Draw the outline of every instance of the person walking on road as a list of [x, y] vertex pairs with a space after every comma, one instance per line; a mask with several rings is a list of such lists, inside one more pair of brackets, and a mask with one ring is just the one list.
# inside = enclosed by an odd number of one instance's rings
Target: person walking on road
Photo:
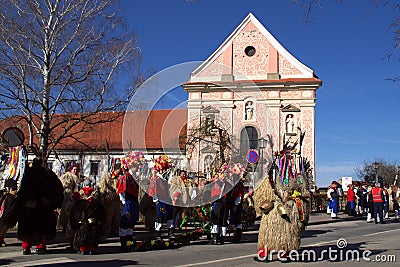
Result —
[[385, 219], [389, 219], [389, 199], [390, 199], [388, 191], [388, 185], [384, 185], [383, 188], [384, 204], [384, 213], [383, 211], [384, 217]]
[[35, 158], [31, 166], [27, 168], [26, 173], [21, 182], [21, 186], [18, 192], [17, 198], [18, 218], [18, 223], [17, 238], [22, 241], [23, 255], [31, 254], [31, 246], [36, 244], [36, 253], [45, 255], [47, 242], [56, 236], [56, 229], [57, 219], [55, 210], [61, 207], [64, 195], [63, 192], [63, 186], [57, 175], [50, 170], [42, 166], [44, 162], [39, 158]]
[[103, 226], [105, 235], [109, 235], [110, 234], [114, 235], [119, 233], [119, 227], [121, 219], [121, 209], [120, 200], [119, 196], [117, 192], [117, 184], [121, 168], [120, 164], [116, 164], [113, 166], [114, 170], [110, 173], [108, 173], [103, 176], [101, 180], [98, 188], [99, 196], [99, 201], [102, 203], [106, 210], [106, 220]]
[[120, 200], [122, 204], [122, 210], [119, 231], [121, 246], [123, 250], [128, 250], [128, 242], [133, 242], [133, 232], [136, 224], [139, 218], [139, 204], [138, 200], [139, 186], [136, 182], [133, 176], [137, 177], [137, 167], [131, 167], [131, 174], [128, 169], [122, 166], [120, 175], [118, 178], [117, 186], [118, 190], [117, 193], [119, 194]]
[[70, 169], [60, 177], [60, 180], [63, 186], [64, 195], [62, 204], [61, 208], [59, 212], [58, 220], [57, 224], [58, 228], [62, 228], [62, 231], [65, 232], [69, 218], [69, 217], [66, 212], [66, 206], [74, 192], [78, 192], [78, 187], [79, 179], [78, 175], [79, 171], [79, 166], [77, 165], [72, 165]]
[[[383, 218], [384, 198], [383, 190], [380, 186], [380, 184], [378, 181], [375, 185], [375, 187], [371, 189], [372, 198], [374, 211], [375, 224], [379, 223], [378, 222], [382, 224], [384, 223]], [[378, 220], [379, 218], [379, 222]]]
[[391, 197], [393, 205], [393, 207], [395, 218], [395, 222], [399, 222], [399, 203], [400, 197], [399, 192], [400, 192], [397, 185], [393, 185], [392, 188]]
[[355, 197], [355, 193], [353, 189], [353, 185], [351, 184], [349, 184], [348, 187], [347, 195], [348, 209], [348, 215], [351, 216], [355, 216], [356, 214], [356, 208]]
[[337, 190], [338, 186], [338, 183], [335, 181], [331, 182], [332, 190], [330, 194], [332, 202], [332, 207], [331, 218], [334, 219], [338, 219], [339, 205], [339, 195]]
[[334, 190], [332, 186], [332, 185], [333, 184], [329, 185], [327, 192], [327, 214], [331, 214], [332, 212], [332, 199], [331, 194]]

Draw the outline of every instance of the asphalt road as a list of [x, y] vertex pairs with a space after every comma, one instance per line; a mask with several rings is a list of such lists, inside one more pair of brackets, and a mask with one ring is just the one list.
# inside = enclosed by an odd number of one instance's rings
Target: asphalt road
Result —
[[[228, 243], [222, 246], [210, 246], [207, 239], [196, 241], [189, 245], [174, 249], [158, 250], [140, 252], [120, 253], [118, 238], [107, 239], [105, 243], [101, 244], [96, 255], [82, 255], [71, 253], [65, 250], [67, 243], [55, 242], [49, 246], [49, 254], [22, 256], [19, 244], [13, 244], [4, 248], [0, 248], [0, 265], [11, 266], [69, 266], [73, 267], [84, 266], [108, 266], [112, 267], [121, 266], [214, 266], [265, 266], [266, 263], [255, 262], [253, 258], [257, 249], [257, 231], [243, 233], [245, 241], [239, 244], [232, 244]], [[296, 260], [286, 264], [290, 266], [323, 266], [327, 265], [334, 266], [389, 266], [398, 266], [400, 261], [400, 223], [391, 222], [383, 225], [367, 223], [363, 220], [342, 221], [326, 224], [309, 225], [303, 237], [301, 248], [297, 253], [293, 252], [292, 256]], [[281, 265], [274, 254], [273, 261], [268, 263], [269, 267]]]

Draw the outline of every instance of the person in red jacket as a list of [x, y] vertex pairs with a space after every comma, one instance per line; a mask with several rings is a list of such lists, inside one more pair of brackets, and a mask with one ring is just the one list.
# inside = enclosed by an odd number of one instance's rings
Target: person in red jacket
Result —
[[355, 216], [356, 214], [355, 194], [352, 184], [349, 184], [348, 187], [347, 195], [347, 199], [349, 210], [348, 216]]
[[384, 205], [383, 194], [383, 190], [380, 186], [380, 182], [376, 183], [374, 188], [371, 189], [372, 198], [374, 210], [375, 225], [376, 224], [378, 223], [378, 215], [379, 217], [379, 221], [382, 225], [384, 223], [383, 218], [383, 209]]
[[139, 187], [135, 180], [134, 176], [137, 177], [137, 166], [133, 167], [129, 170], [122, 166], [118, 176], [117, 187], [117, 192], [119, 196], [122, 207], [121, 219], [119, 229], [119, 234], [121, 245], [122, 250], [128, 250], [128, 242], [133, 241], [133, 232], [136, 224], [139, 218], [139, 204], [138, 199]]

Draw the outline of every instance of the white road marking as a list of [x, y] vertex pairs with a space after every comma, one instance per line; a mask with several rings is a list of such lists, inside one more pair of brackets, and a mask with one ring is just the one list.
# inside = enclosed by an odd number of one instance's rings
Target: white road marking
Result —
[[369, 234], [361, 235], [365, 237], [367, 236], [371, 236], [380, 234], [385, 233], [396, 231], [399, 231], [400, 229], [392, 229], [394, 230], [389, 230], [385, 231], [377, 232]]
[[209, 264], [221, 262], [228, 261], [236, 260], [241, 259], [252, 257], [256, 256], [254, 255], [256, 254], [250, 254], [252, 255], [247, 255], [235, 257], [222, 259], [210, 261], [197, 263], [190, 264], [184, 265], [180, 265], [176, 267], [178, 267], [198, 266], [203, 265], [207, 265]]
[[73, 260], [65, 257], [61, 257], [59, 258], [46, 259], [38, 260], [34, 261], [24, 262], [14, 264], [6, 265], [9, 267], [35, 266], [40, 266], [48, 264], [66, 263], [69, 262], [77, 262]]

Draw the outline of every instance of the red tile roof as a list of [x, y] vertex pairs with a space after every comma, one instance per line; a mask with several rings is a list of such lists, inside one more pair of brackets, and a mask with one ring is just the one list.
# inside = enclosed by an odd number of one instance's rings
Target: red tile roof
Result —
[[[105, 151], [107, 143], [110, 150], [120, 150], [124, 148], [155, 150], [164, 148], [168, 150], [173, 149], [183, 148], [186, 134], [187, 113], [187, 109], [178, 109], [174, 110], [161, 110], [141, 111], [119, 112], [106, 112], [97, 114], [92, 121], [113, 119], [110, 122], [93, 124], [88, 125], [80, 122], [74, 129], [73, 137], [67, 137], [55, 147], [58, 151], [65, 150], [80, 150], [84, 149], [99, 150]], [[0, 121], [0, 132], [2, 132], [8, 127], [15, 126], [21, 129], [25, 135], [25, 144], [28, 144], [29, 137], [27, 126], [20, 117], [15, 116], [10, 118]], [[75, 118], [80, 115], [62, 114], [54, 118], [53, 123], [55, 123], [65, 116]], [[59, 136], [68, 124], [58, 127], [53, 136]], [[34, 143], [38, 144], [37, 135], [34, 139]]]

